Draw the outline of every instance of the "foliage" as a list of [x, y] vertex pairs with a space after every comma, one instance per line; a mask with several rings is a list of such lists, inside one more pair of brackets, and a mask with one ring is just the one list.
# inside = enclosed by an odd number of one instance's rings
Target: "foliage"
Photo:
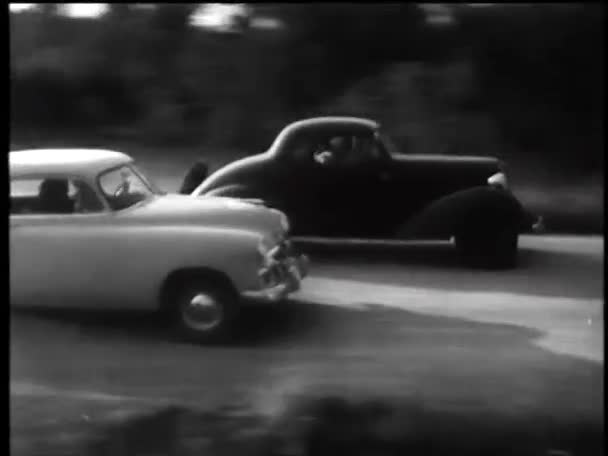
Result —
[[297, 118], [325, 113], [352, 114], [376, 118], [411, 152], [492, 153], [533, 157], [583, 172], [599, 169], [603, 163], [603, 7], [602, 3], [497, 5], [480, 9], [458, 4], [447, 5], [456, 21], [450, 26], [433, 26], [426, 22], [424, 10], [417, 4], [250, 4], [251, 15], [276, 17], [284, 26], [276, 30], [254, 30], [245, 19], [235, 33], [222, 34], [188, 25], [188, 18], [197, 4], [159, 4], [153, 9], [134, 9], [132, 4], [112, 4], [109, 14], [97, 19], [71, 19], [57, 15], [54, 4], [47, 4], [39, 10], [10, 15], [11, 127], [14, 136], [29, 131], [52, 131], [58, 135], [126, 131], [142, 142], [192, 144], [244, 148], [254, 153], [268, 146], [280, 127]]

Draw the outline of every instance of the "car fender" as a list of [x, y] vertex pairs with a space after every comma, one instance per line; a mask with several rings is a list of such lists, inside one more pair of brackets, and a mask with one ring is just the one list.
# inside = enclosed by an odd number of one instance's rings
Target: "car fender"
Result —
[[107, 285], [113, 287], [117, 296], [124, 302], [132, 302], [138, 307], [150, 308], [158, 305], [158, 298], [164, 282], [174, 270], [203, 269], [215, 271], [222, 274], [228, 278], [238, 293], [256, 287], [258, 283], [257, 273], [260, 266], [260, 257], [257, 248], [262, 237], [261, 233], [251, 230], [220, 227], [206, 227], [175, 225], [122, 226], [120, 230], [114, 230], [111, 236], [108, 230], [96, 237], [102, 242], [104, 238], [113, 241], [107, 245], [114, 245], [111, 253], [112, 265], [103, 275]]
[[397, 233], [398, 238], [448, 238], [464, 230], [471, 229], [477, 229], [488, 231], [512, 223], [520, 226], [523, 213], [523, 208], [517, 199], [508, 191], [484, 186], [480, 186], [459, 191], [435, 200], [401, 225]]

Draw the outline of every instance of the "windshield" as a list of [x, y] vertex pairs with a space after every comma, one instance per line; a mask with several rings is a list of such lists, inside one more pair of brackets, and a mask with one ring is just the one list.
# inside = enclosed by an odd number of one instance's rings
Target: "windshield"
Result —
[[384, 146], [388, 155], [392, 156], [397, 155], [399, 155], [399, 149], [395, 144], [390, 137], [383, 132], [378, 132], [376, 133], [377, 137]]
[[134, 166], [130, 165], [126, 165], [101, 173], [98, 179], [99, 186], [110, 207], [114, 210], [124, 209], [147, 199], [159, 192], [138, 172]]

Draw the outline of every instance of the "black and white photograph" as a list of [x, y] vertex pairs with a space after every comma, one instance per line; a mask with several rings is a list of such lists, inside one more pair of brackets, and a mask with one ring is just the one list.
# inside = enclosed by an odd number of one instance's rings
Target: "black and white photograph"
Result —
[[606, 7], [600, 2], [562, 3], [357, 3], [353, 2], [247, 3], [9, 3], [9, 259], [9, 452], [17, 456], [602, 456], [604, 452], [604, 67]]

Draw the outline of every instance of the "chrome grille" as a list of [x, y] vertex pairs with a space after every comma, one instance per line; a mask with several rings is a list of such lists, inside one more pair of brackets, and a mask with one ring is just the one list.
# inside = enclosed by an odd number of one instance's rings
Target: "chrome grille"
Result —
[[266, 267], [260, 273], [260, 279], [265, 286], [271, 286], [284, 281], [290, 276], [289, 265], [286, 261], [294, 254], [291, 242], [283, 238], [267, 253]]
[[290, 247], [288, 241], [282, 240], [272, 249], [271, 254], [271, 259], [279, 261], [283, 260], [288, 257]]

